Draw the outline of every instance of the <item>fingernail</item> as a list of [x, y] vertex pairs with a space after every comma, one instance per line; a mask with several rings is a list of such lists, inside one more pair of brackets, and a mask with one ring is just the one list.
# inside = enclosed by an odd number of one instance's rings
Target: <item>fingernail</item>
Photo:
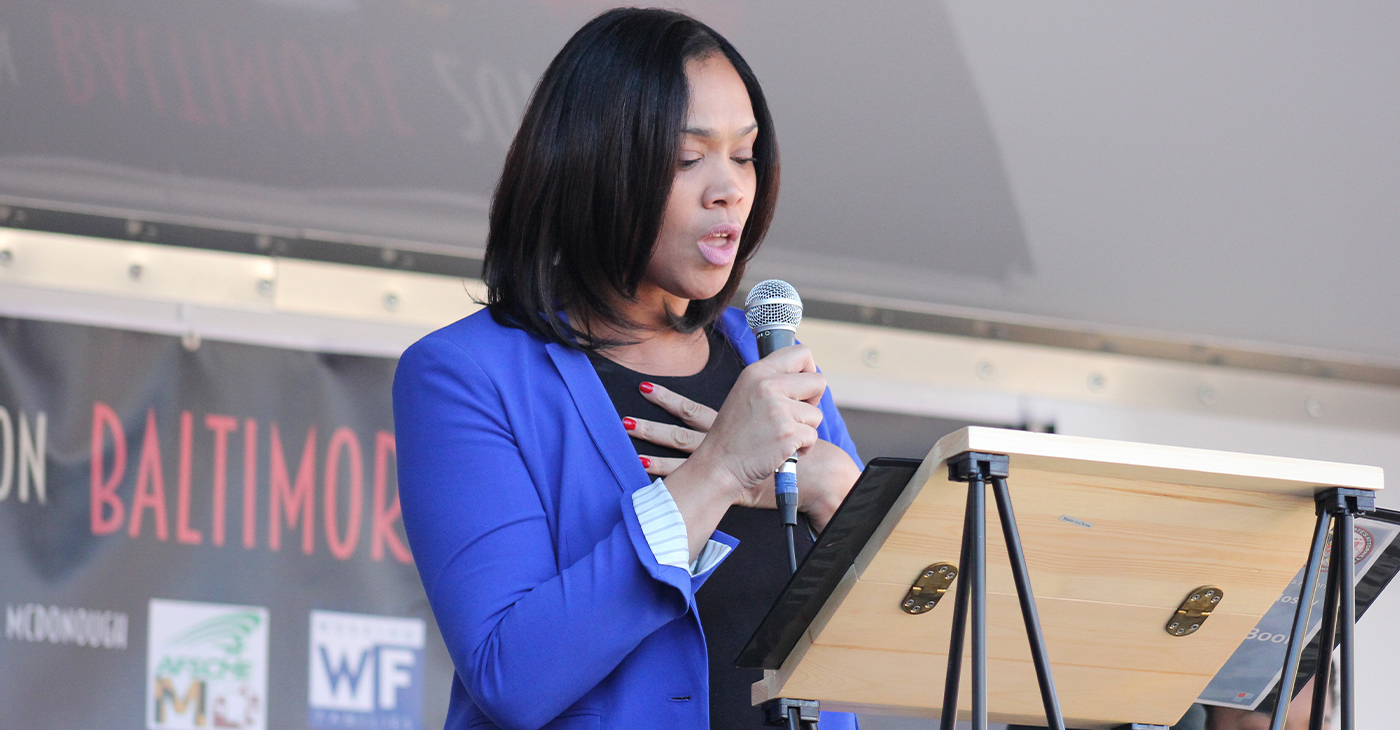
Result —
[[636, 426], [636, 422], [633, 418], [627, 417], [622, 418], [622, 422], [624, 429], [630, 431], [635, 430]]
[[654, 384], [645, 381], [639, 384], [639, 388], [642, 393], [649, 393], [653, 392]]
[[639, 457], [641, 464], [645, 468], [650, 468], [652, 462], [648, 458], [644, 457]]

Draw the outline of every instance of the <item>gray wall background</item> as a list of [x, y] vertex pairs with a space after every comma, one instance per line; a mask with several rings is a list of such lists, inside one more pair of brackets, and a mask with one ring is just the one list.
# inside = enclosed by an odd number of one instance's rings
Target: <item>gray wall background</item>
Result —
[[[1160, 4], [977, 1], [881, 2], [692, 0], [679, 3], [729, 36], [753, 64], [771, 97], [786, 168], [780, 213], [756, 273], [785, 276], [801, 287], [1125, 328], [1342, 353], [1343, 359], [1400, 361], [1400, 332], [1389, 325], [1400, 296], [1391, 280], [1400, 269], [1400, 182], [1399, 7], [1391, 3], [1207, 2]], [[472, 249], [481, 246], [485, 205], [529, 87], [569, 34], [608, 2], [531, 0], [477, 3], [299, 0], [167, 3], [156, 0], [11, 0], [0, 7], [0, 197], [257, 226], [282, 226], [359, 239], [403, 239]], [[266, 86], [246, 73], [261, 53], [271, 70]]]

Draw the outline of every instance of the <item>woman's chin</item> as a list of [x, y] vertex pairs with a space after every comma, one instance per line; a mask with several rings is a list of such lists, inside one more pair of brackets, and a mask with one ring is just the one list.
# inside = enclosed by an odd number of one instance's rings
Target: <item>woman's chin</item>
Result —
[[668, 293], [679, 298], [689, 300], [706, 300], [718, 296], [723, 290], [729, 278], [730, 272], [729, 267], [725, 267], [722, 271], [718, 270], [688, 277], [683, 281], [676, 282], [673, 286], [665, 287]]
[[693, 300], [709, 300], [721, 294], [728, 279], [727, 274], [725, 278], [716, 285], [710, 286], [697, 287], [693, 289], [693, 295], [685, 298]]

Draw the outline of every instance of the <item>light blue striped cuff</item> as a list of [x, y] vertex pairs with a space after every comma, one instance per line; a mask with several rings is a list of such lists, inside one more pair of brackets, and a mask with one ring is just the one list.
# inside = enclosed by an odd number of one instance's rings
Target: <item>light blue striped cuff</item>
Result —
[[633, 493], [632, 499], [643, 534], [658, 563], [687, 570], [692, 576], [699, 575], [714, 567], [733, 549], [711, 538], [693, 563], [688, 562], [688, 536], [684, 520], [669, 491], [661, 478], [657, 478], [653, 483]]

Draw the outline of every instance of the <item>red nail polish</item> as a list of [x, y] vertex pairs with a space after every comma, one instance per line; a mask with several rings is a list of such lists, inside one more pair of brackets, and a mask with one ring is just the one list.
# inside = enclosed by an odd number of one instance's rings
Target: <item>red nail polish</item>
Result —
[[622, 422], [624, 429], [630, 431], [635, 430], [637, 424], [635, 420], [629, 417], [623, 417]]
[[644, 457], [639, 457], [641, 463], [644, 468], [650, 468], [652, 462], [648, 458]]
[[643, 393], [651, 393], [655, 387], [653, 383], [643, 381], [639, 386], [640, 391]]

